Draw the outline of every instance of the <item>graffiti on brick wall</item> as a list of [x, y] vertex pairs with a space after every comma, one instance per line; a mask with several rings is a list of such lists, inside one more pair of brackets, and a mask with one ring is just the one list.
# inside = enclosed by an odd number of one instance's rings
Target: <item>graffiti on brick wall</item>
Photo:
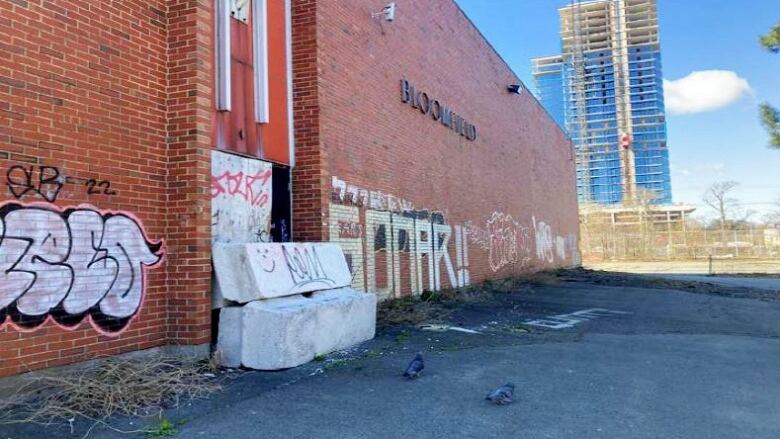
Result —
[[269, 242], [270, 238], [272, 164], [260, 160], [242, 157], [213, 150], [212, 155], [211, 186], [212, 210], [212, 240], [220, 242]]
[[490, 267], [495, 272], [509, 265], [527, 266], [531, 259], [531, 239], [529, 227], [525, 226], [517, 221], [509, 214], [497, 211], [492, 214], [483, 228], [470, 222], [467, 223], [469, 237], [477, 245], [488, 253]]
[[9, 323], [22, 330], [35, 328], [50, 318], [63, 327], [73, 328], [87, 316], [95, 328], [108, 335], [121, 331], [141, 307], [146, 291], [147, 271], [159, 265], [163, 257], [162, 242], [153, 242], [148, 239], [139, 220], [127, 213], [102, 211], [87, 205], [64, 209], [48, 204], [8, 202], [0, 204], [0, 325]]
[[25, 197], [39, 197], [45, 201], [52, 203], [57, 200], [66, 184], [82, 184], [86, 189], [87, 195], [105, 195], [112, 196], [118, 193], [111, 188], [111, 182], [107, 180], [99, 180], [92, 178], [87, 179], [78, 177], [68, 176], [62, 171], [56, 167], [40, 165], [41, 166], [31, 165], [27, 166], [21, 165], [14, 165], [9, 168], [6, 174], [6, 185], [10, 194], [19, 200]]
[[495, 272], [510, 267], [517, 269], [529, 268], [534, 261], [544, 264], [568, 261], [577, 255], [576, 235], [556, 236], [551, 226], [533, 216], [525, 224], [506, 212], [496, 211], [482, 224], [467, 222], [463, 225], [450, 225], [445, 214], [415, 208], [411, 202], [390, 194], [371, 191], [333, 176], [329, 225], [330, 241], [339, 243], [345, 251], [353, 276], [353, 287], [373, 292], [385, 297], [397, 297], [407, 293], [418, 294], [425, 290], [437, 291], [446, 286], [457, 287], [470, 284], [469, 257], [469, 241], [486, 252], [490, 268]]
[[[62, 188], [65, 180], [61, 175], [58, 168], [49, 166], [28, 166], [16, 165], [9, 168], [6, 175], [6, 179], [9, 190], [13, 196], [19, 199], [29, 194], [37, 195], [49, 202], [55, 202]], [[33, 177], [37, 173], [37, 178]]]
[[333, 175], [332, 180], [332, 197], [334, 201], [343, 204], [347, 204], [379, 211], [389, 211], [398, 213], [407, 211], [414, 210], [414, 205], [408, 200], [378, 191], [371, 191], [348, 183]]
[[395, 196], [377, 191], [369, 191], [347, 183], [335, 176], [332, 181], [332, 203], [330, 209], [330, 241], [339, 243], [344, 250], [353, 276], [353, 287], [373, 292], [385, 297], [398, 296], [408, 293], [419, 294], [424, 290], [436, 291], [444, 287], [446, 282], [453, 287], [464, 286], [470, 283], [467, 230], [464, 226], [448, 224], [444, 214], [414, 208], [411, 202]]
[[537, 221], [535, 217], [532, 217], [536, 243], [536, 252], [537, 258], [541, 261], [550, 263], [554, 262], [556, 257], [561, 261], [565, 261], [570, 257], [575, 259], [578, 252], [577, 247], [577, 239], [575, 234], [569, 234], [565, 236], [554, 235], [551, 226], [543, 221]]
[[536, 255], [539, 260], [551, 263], [554, 261], [553, 244], [553, 236], [551, 227], [543, 221], [537, 221], [534, 216], [532, 219], [535, 235], [536, 247]]

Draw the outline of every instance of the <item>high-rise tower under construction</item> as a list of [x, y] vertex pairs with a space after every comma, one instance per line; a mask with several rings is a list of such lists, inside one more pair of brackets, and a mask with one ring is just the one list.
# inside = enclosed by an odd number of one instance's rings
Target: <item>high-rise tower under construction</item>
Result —
[[559, 9], [562, 51], [560, 55], [535, 58], [532, 63], [538, 97], [553, 117], [568, 133], [574, 142], [577, 160], [577, 188], [579, 200], [586, 203], [617, 204], [647, 199], [656, 204], [671, 203], [671, 189], [662, 81], [660, 47], [656, 0], [573, 0], [570, 5]]

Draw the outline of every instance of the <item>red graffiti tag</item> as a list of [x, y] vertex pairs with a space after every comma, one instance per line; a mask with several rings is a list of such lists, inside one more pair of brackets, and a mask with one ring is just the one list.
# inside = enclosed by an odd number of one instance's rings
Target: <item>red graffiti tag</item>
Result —
[[227, 171], [218, 176], [211, 175], [211, 195], [212, 199], [224, 194], [228, 196], [234, 196], [242, 198], [251, 205], [256, 207], [265, 205], [269, 199], [269, 194], [266, 186], [270, 180], [272, 175], [271, 169], [259, 172], [253, 176], [247, 175], [242, 171], [235, 173]]

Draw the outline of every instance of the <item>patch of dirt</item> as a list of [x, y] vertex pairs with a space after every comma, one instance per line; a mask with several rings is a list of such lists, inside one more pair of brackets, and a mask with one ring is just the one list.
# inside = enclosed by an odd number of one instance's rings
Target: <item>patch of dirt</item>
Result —
[[[423, 323], [438, 323], [451, 320], [460, 321], [485, 320], [507, 307], [513, 308], [513, 304], [507, 302], [512, 293], [534, 293], [534, 287], [556, 285], [563, 281], [556, 271], [541, 271], [503, 279], [491, 280], [461, 288], [444, 290], [435, 292], [425, 291], [419, 296], [388, 300], [379, 304], [377, 314], [377, 328], [382, 329], [398, 326], [416, 326]], [[469, 318], [464, 318], [464, 312]]]
[[[721, 277], [757, 278], [780, 278], [780, 273], [717, 273], [716, 276]], [[777, 264], [780, 265], [780, 262]]]
[[564, 282], [581, 282], [599, 285], [645, 288], [674, 289], [693, 293], [714, 295], [726, 297], [755, 299], [767, 301], [780, 301], [780, 295], [770, 290], [725, 286], [712, 283], [677, 280], [654, 276], [619, 272], [610, 272], [578, 268], [572, 269], [558, 270], [550, 273]]

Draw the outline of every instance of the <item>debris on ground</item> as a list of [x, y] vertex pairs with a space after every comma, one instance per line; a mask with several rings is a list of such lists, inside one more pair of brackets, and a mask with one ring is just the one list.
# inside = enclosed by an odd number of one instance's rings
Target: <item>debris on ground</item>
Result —
[[498, 294], [512, 293], [521, 291], [532, 292], [534, 285], [553, 285], [562, 282], [557, 270], [534, 272], [497, 280], [488, 280], [482, 283], [459, 288], [447, 289], [434, 292], [426, 290], [416, 297], [408, 296], [396, 299], [387, 300], [380, 303], [377, 310], [377, 329], [403, 325], [416, 326], [423, 324], [440, 323], [444, 321], [460, 306], [464, 304], [483, 302]]
[[[0, 399], [0, 425], [31, 423], [47, 426], [57, 424], [69, 425], [73, 434], [76, 425], [85, 425], [87, 429], [83, 437], [87, 437], [94, 428], [101, 425], [113, 429], [107, 422], [112, 416], [161, 417], [163, 410], [178, 407], [182, 402], [207, 396], [221, 387], [207, 361], [199, 361], [194, 359], [162, 356], [146, 357], [114, 358], [98, 361], [90, 365], [74, 368], [64, 373], [51, 374], [41, 373], [25, 378], [25, 382], [13, 391], [10, 396]], [[146, 429], [132, 432], [146, 433]]]
[[712, 283], [695, 281], [679, 280], [650, 275], [618, 272], [599, 271], [582, 268], [573, 268], [548, 272], [564, 282], [578, 282], [609, 286], [615, 286], [645, 288], [673, 289], [700, 294], [707, 294], [735, 298], [748, 298], [769, 301], [780, 301], [780, 297], [775, 291], [743, 287], [733, 287]]
[[440, 332], [451, 331], [461, 332], [465, 333], [474, 334], [479, 334], [480, 332], [472, 329], [464, 328], [457, 326], [442, 324], [424, 324], [417, 327], [420, 329], [426, 331]]

